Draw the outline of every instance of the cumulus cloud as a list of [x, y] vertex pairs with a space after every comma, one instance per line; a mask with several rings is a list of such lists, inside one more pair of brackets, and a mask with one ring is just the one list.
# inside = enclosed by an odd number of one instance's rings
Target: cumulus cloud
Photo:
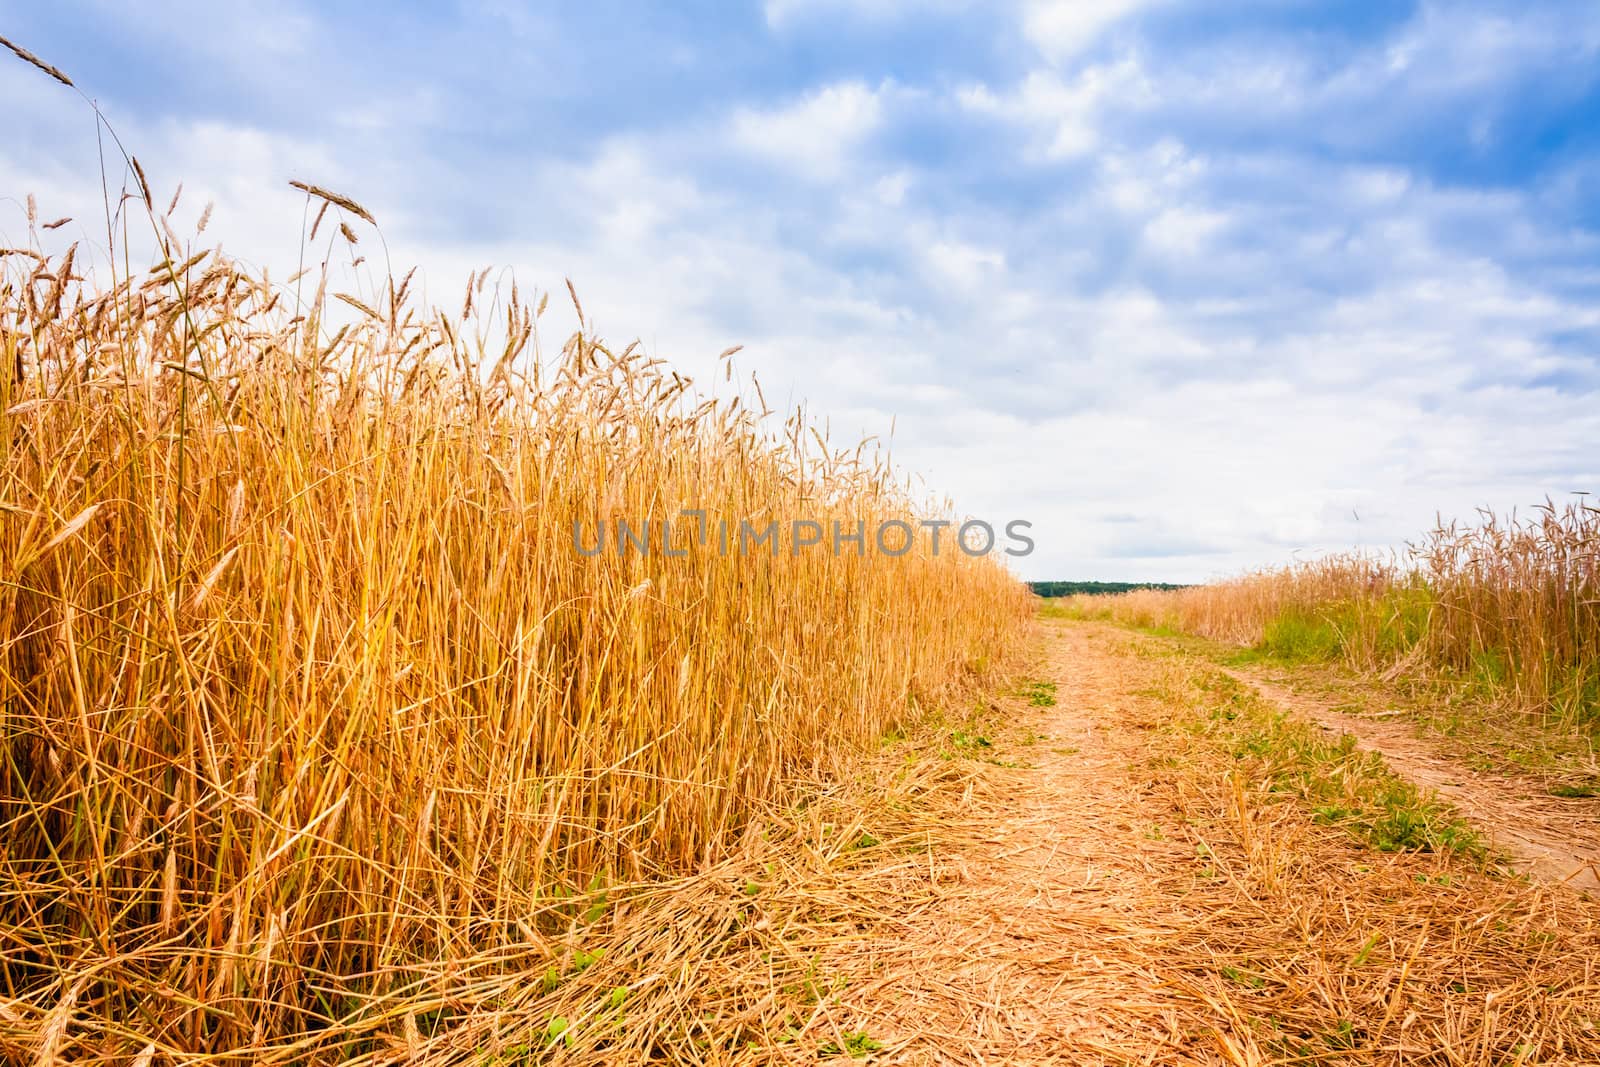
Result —
[[1036, 131], [1031, 144], [1034, 155], [1051, 161], [1087, 156], [1102, 146], [1104, 107], [1112, 101], [1119, 107], [1134, 106], [1150, 97], [1148, 81], [1140, 65], [1127, 57], [1117, 62], [1089, 67], [1068, 80], [1052, 71], [1031, 71], [1013, 88], [997, 92], [984, 84], [970, 85], [958, 91], [960, 106], [973, 113], [992, 116]]
[[972, 6], [972, 0], [764, 0], [763, 11], [767, 23], [777, 29], [805, 19], [845, 17], [869, 21], [881, 21], [956, 9]]
[[853, 150], [879, 128], [884, 113], [879, 94], [860, 82], [845, 82], [821, 87], [792, 102], [772, 108], [741, 108], [732, 116], [731, 137], [740, 147], [800, 174], [823, 179], [836, 177], [843, 171]]
[[[468, 12], [517, 42], [521, 66], [428, 75], [421, 44], [382, 40], [293, 92], [327, 102], [293, 124], [260, 108], [256, 70], [207, 94], [140, 95], [134, 76], [95, 87], [162, 187], [184, 178], [187, 204], [218, 200], [211, 233], [233, 250], [276, 265], [297, 253], [301, 205], [286, 179], [305, 176], [356, 195], [378, 214], [396, 264], [422, 263], [431, 291], [450, 301], [471, 268], [511, 264], [524, 288], [577, 284], [590, 319], [699, 375], [733, 342], [776, 408], [805, 399], [841, 435], [890, 433], [897, 462], [973, 515], [1033, 520], [1038, 552], [1017, 565], [1028, 577], [1190, 580], [1334, 547], [1398, 545], [1434, 519], [1600, 485], [1600, 240], [1592, 207], [1600, 149], [1583, 135], [1582, 96], [1600, 82], [1600, 12], [1563, 1], [1531, 14], [1500, 3], [1434, 4], [1335, 30], [1237, 12], [1198, 24], [1170, 4], [1024, 2], [998, 9], [867, 0], [771, 1], [753, 25], [691, 24], [658, 10], [631, 51], [582, 63], [595, 28], [581, 11], [524, 20], [515, 5], [479, 4]], [[0, 157], [0, 240], [16, 243], [21, 196], [32, 190], [62, 214], [99, 207], [93, 137], [77, 104], [27, 68], [0, 64], [0, 91], [16, 102], [17, 149]], [[73, 69], [74, 34], [37, 13], [18, 38]], [[555, 348], [575, 321], [555, 299], [542, 335]], [[921, 32], [917, 50], [882, 51], [889, 25]], [[834, 41], [824, 59], [795, 44], [822, 26]], [[482, 29], [438, 26], [467, 56]], [[302, 27], [315, 41], [339, 38], [324, 13]], [[961, 18], [962, 38], [926, 26]], [[621, 74], [603, 84], [582, 81], [598, 67]], [[468, 107], [458, 81], [484, 92]], [[280, 49], [280, 63], [314, 61]]]
[[1151, 0], [1027, 0], [1023, 12], [1023, 24], [1026, 37], [1048, 58], [1058, 61], [1072, 58], [1095, 42], [1106, 31], [1141, 8], [1149, 6]]

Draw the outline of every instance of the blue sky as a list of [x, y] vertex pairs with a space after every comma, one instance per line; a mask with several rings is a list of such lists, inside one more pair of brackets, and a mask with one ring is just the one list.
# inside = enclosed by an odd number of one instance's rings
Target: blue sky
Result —
[[[1600, 488], [1600, 6], [1588, 0], [1535, 3], [1184, 3], [1177, 0], [769, 0], [764, 4], [395, 4], [165, 5], [0, 3], [0, 31], [69, 72], [104, 108], [162, 192], [184, 180], [183, 219], [216, 201], [210, 235], [238, 256], [282, 269], [297, 253], [303, 200], [286, 182], [306, 178], [356, 197], [375, 213], [396, 266], [420, 265], [436, 298], [453, 303], [474, 267], [509, 265], [523, 285], [560, 290], [570, 276], [601, 331], [699, 371], [735, 342], [772, 400], [805, 400], [844, 439], [891, 430], [896, 463], [975, 516], [1034, 521], [1038, 551], [1018, 566], [1025, 577], [1194, 580], [1336, 548], [1395, 545], [1446, 518]], [[76, 216], [61, 238], [93, 237], [101, 203], [93, 126], [79, 100], [20, 63], [0, 62], [0, 242], [26, 235], [21, 200], [34, 192], [45, 214]]]

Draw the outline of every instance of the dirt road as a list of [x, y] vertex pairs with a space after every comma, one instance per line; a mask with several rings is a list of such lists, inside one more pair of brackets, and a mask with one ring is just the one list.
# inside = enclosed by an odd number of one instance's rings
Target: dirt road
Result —
[[[558, 981], [526, 983], [478, 1026], [432, 1040], [429, 1062], [520, 1063], [531, 1048], [557, 1063], [1036, 1065], [1600, 1064], [1600, 899], [1574, 885], [1511, 873], [1455, 811], [1394, 773], [1399, 768], [1442, 787], [1464, 779], [1406, 753], [1394, 767], [1337, 734], [1343, 724], [1301, 701], [1289, 716], [1274, 702], [1291, 696], [1230, 675], [1177, 641], [1135, 634], [1104, 623], [1042, 622], [1038, 658], [1013, 692], [965, 710], [956, 705], [875, 754], [863, 753], [748, 829], [743, 841], [694, 875], [619, 899], [591, 926], [574, 919]], [[417, 1062], [416, 1048], [398, 1048], [390, 1062]]]
[[1011, 725], [989, 737], [957, 731], [957, 759], [982, 759], [987, 770], [948, 801], [948, 837], [925, 855], [858, 870], [840, 888], [842, 910], [857, 909], [852, 934], [807, 945], [820, 993], [793, 1025], [793, 1043], [755, 1055], [755, 1059], [865, 1058], [884, 1063], [1600, 1063], [1600, 904], [1573, 889], [1505, 876], [1460, 855], [1376, 851], [1318, 814], [1271, 771], [1283, 761], [1258, 734], [1227, 735], [1248, 698], [1233, 692], [1215, 669], [1149, 639], [1095, 623], [1048, 622], [1038, 680], [1055, 685], [1053, 705], [1001, 708]]
[[1508, 857], [1515, 869], [1531, 876], [1585, 890], [1600, 890], [1600, 797], [1552, 797], [1537, 779], [1482, 772], [1449, 757], [1420, 737], [1405, 720], [1346, 714], [1327, 701], [1292, 691], [1253, 672], [1229, 671], [1230, 675], [1258, 690], [1265, 698], [1326, 730], [1354, 736], [1363, 750], [1379, 753], [1398, 774], [1438, 794], [1455, 806], [1490, 843]]

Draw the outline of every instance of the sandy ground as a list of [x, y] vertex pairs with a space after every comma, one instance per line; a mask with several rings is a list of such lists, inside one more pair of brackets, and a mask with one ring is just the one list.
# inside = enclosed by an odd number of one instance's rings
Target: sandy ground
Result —
[[1254, 673], [1231, 670], [1226, 673], [1252, 686], [1269, 700], [1328, 731], [1353, 735], [1362, 749], [1381, 753], [1392, 770], [1449, 801], [1498, 849], [1509, 855], [1514, 867], [1534, 877], [1561, 882], [1583, 889], [1600, 890], [1600, 798], [1554, 798], [1537, 780], [1480, 772], [1447, 757], [1415, 732], [1405, 720], [1353, 715], [1336, 710], [1330, 703], [1279, 686]]
[[[1195, 668], [1163, 666], [1137, 653], [1143, 638], [1100, 624], [1049, 622], [1038, 676], [1057, 684], [1055, 706], [1001, 708], [1015, 725], [993, 742], [992, 766], [949, 803], [940, 837], [924, 855], [854, 872], [838, 888], [838, 920], [827, 935], [814, 928], [794, 946], [809, 958], [820, 994], [794, 1017], [794, 1044], [751, 1054], [750, 1062], [851, 1060], [905, 1064], [1270, 1063], [1591, 1063], [1600, 1058], [1600, 907], [1571, 888], [1489, 873], [1448, 857], [1375, 853], [1309, 818], [1302, 806], [1269, 798], [1224, 766], [1163, 768], [1169, 708], [1151, 673]], [[1463, 803], [1470, 815], [1507, 828], [1517, 807], [1481, 796], [1494, 786], [1425, 758], [1411, 744], [1395, 766]], [[1546, 848], [1531, 866], [1561, 877], [1574, 853], [1541, 829], [1496, 834], [1506, 847]], [[1295, 711], [1384, 747], [1389, 738], [1296, 700]]]
[[[1600, 1065], [1600, 901], [1569, 868], [1589, 845], [1505, 784], [1446, 763], [1394, 722], [1353, 720], [1246, 674], [1231, 679], [1182, 644], [1098, 623], [1051, 620], [1041, 623], [1039, 655], [1022, 690], [923, 723], [747, 830], [743, 843], [699, 873], [626, 899], [593, 928], [573, 924], [572, 947], [605, 948], [603, 960], [545, 990], [535, 981], [480, 1025], [432, 1042], [427, 1062], [521, 1063], [528, 1047], [555, 1063], [1022, 1065]], [[1319, 813], [1300, 788], [1314, 765], [1321, 799], [1372, 800], [1370, 772], [1349, 761], [1307, 763], [1296, 753], [1307, 732], [1277, 730], [1244, 689], [1248, 684], [1298, 718], [1346, 731], [1392, 757], [1392, 768], [1454, 801], [1500, 845], [1523, 856], [1524, 875], [1469, 854], [1378, 851], [1341, 816]], [[560, 1016], [580, 1035], [571, 1045], [545, 1037], [545, 1021]], [[418, 1050], [400, 1045], [383, 1063], [416, 1062]], [[605, 998], [625, 988], [625, 1012]]]

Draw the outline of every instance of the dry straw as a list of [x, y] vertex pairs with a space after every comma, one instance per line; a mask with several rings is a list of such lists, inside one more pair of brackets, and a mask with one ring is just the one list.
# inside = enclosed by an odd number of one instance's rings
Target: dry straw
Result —
[[1442, 524], [1395, 558], [1345, 554], [1177, 591], [1142, 590], [1112, 598], [1080, 597], [1073, 602], [1078, 611], [1145, 626], [1167, 626], [1241, 645], [1282, 644], [1290, 652], [1339, 657], [1354, 668], [1388, 675], [1461, 680], [1502, 699], [1480, 703], [1488, 714], [1511, 708], [1544, 725], [1590, 732], [1600, 730], [1600, 509], [1581, 496], [1561, 505], [1548, 501], [1527, 518], [1483, 513], [1477, 525]]
[[[801, 416], [774, 430], [738, 399], [698, 402], [684, 379], [633, 349], [618, 355], [587, 332], [573, 335], [556, 362], [537, 356], [537, 306], [477, 280], [460, 315], [418, 306], [406, 278], [348, 294], [308, 278], [296, 299], [224, 256], [178, 247], [165, 220], [155, 220], [161, 260], [148, 275], [95, 284], [37, 249], [0, 260], [0, 547], [0, 1047], [8, 1059], [165, 1061], [229, 1053], [235, 1062], [358, 1055], [380, 1033], [434, 1035], [487, 994], [543, 973], [571, 916], [570, 895], [716, 864], [758, 810], [788, 801], [797, 776], [827, 775], [925, 702], [969, 686], [1017, 636], [1028, 610], [1020, 586], [998, 564], [954, 554], [725, 556], [692, 543], [684, 556], [577, 555], [570, 527], [620, 516], [656, 523], [690, 507], [736, 522], [745, 515], [873, 522], [920, 513], [881, 457], [816, 446]], [[356, 202], [306, 182], [298, 186], [335, 212], [371, 222]], [[137, 166], [138, 201], [154, 202]]]

